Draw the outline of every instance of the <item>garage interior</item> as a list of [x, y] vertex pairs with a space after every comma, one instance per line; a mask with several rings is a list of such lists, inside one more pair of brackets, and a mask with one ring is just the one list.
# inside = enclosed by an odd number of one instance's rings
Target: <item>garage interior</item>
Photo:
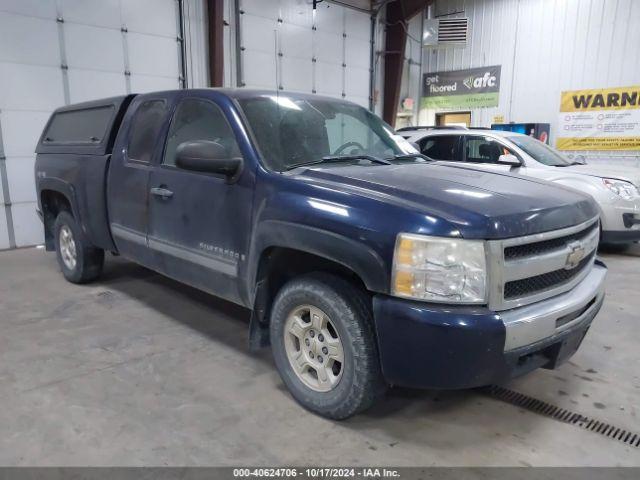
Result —
[[[92, 284], [74, 285], [63, 280], [54, 254], [46, 254], [34, 180], [35, 146], [51, 113], [60, 106], [117, 95], [183, 88], [251, 88], [322, 95], [347, 100], [371, 110], [395, 128], [445, 125], [489, 128], [491, 124], [547, 124], [548, 145], [555, 146], [563, 131], [559, 102], [562, 91], [640, 85], [640, 2], [629, 0], [320, 0], [0, 0], [0, 387], [0, 466], [247, 466], [251, 465], [530, 466], [640, 466], [640, 374], [638, 370], [640, 299], [633, 293], [640, 282], [640, 245], [601, 245], [598, 255], [608, 267], [605, 303], [577, 354], [556, 370], [539, 369], [502, 386], [548, 405], [480, 389], [445, 391], [392, 388], [372, 409], [340, 423], [321, 418], [300, 407], [283, 386], [268, 348], [253, 353], [247, 345], [250, 311], [197, 290], [116, 256], [107, 255], [103, 276]], [[424, 80], [429, 74], [500, 65], [496, 105], [451, 107], [425, 102]], [[640, 133], [632, 149], [563, 150], [566, 157], [604, 166], [640, 167]], [[450, 19], [465, 25], [447, 38]], [[571, 411], [596, 422], [569, 421]], [[304, 445], [321, 443], [322, 451]]]

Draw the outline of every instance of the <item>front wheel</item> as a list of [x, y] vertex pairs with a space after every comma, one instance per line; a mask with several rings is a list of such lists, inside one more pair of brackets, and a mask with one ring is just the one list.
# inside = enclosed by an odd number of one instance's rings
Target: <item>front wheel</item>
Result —
[[65, 278], [72, 283], [86, 283], [98, 277], [102, 271], [104, 260], [104, 251], [91, 245], [85, 238], [79, 226], [70, 212], [63, 211], [57, 216], [54, 226], [54, 234], [57, 258], [61, 269]]
[[369, 300], [364, 293], [341, 278], [325, 274], [312, 274], [289, 281], [280, 291], [275, 299], [271, 315], [270, 332], [273, 353], [276, 365], [284, 382], [295, 399], [304, 407], [327, 418], [344, 419], [367, 409], [385, 391], [376, 344]]

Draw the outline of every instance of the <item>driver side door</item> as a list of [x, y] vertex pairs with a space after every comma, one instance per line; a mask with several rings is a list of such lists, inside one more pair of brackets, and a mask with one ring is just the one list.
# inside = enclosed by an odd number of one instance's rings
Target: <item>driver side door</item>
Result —
[[246, 243], [249, 236], [252, 195], [251, 185], [241, 173], [237, 181], [231, 182], [223, 175], [185, 170], [176, 166], [176, 150], [182, 142], [202, 140], [214, 141], [223, 146], [230, 157], [242, 157], [235, 135], [222, 109], [213, 100], [187, 97], [178, 103], [172, 118], [167, 137], [163, 156], [151, 173], [149, 183], [149, 218], [148, 235], [149, 247], [156, 251], [160, 257], [160, 270], [166, 275], [229, 300], [240, 302], [238, 275], [241, 263], [245, 261]]

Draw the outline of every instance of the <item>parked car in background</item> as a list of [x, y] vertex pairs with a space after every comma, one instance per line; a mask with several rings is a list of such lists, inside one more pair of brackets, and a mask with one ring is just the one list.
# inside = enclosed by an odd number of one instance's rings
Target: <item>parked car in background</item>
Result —
[[640, 168], [631, 167], [587, 164], [569, 160], [557, 151], [532, 137], [517, 133], [485, 129], [408, 127], [397, 132], [409, 141], [418, 145], [421, 152], [434, 159], [468, 164], [488, 171], [516, 173], [550, 181], [576, 189], [591, 195], [599, 205], [601, 216], [602, 243], [616, 243], [640, 241]]
[[595, 257], [598, 243], [598, 207], [589, 196], [545, 182], [507, 173], [499, 174], [426, 159], [371, 112], [353, 103], [320, 96], [267, 91], [206, 89], [171, 91], [125, 96], [62, 107], [53, 113], [38, 143], [35, 176], [47, 250], [56, 250], [60, 267], [66, 279], [77, 284], [98, 278], [107, 250], [175, 279], [251, 309], [250, 344], [255, 347], [271, 345], [276, 365], [291, 394], [305, 407], [328, 418], [343, 419], [369, 407], [388, 385], [449, 389], [474, 387], [502, 382], [540, 367], [553, 369], [576, 352], [603, 302], [606, 267]]

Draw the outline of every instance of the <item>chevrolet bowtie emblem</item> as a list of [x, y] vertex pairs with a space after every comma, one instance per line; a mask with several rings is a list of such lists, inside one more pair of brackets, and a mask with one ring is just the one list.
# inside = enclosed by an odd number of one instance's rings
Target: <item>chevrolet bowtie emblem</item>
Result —
[[585, 256], [586, 253], [584, 245], [580, 241], [575, 241], [568, 244], [569, 249], [569, 253], [567, 256], [565, 266], [564, 268], [568, 270], [572, 269], [578, 266], [578, 265]]

